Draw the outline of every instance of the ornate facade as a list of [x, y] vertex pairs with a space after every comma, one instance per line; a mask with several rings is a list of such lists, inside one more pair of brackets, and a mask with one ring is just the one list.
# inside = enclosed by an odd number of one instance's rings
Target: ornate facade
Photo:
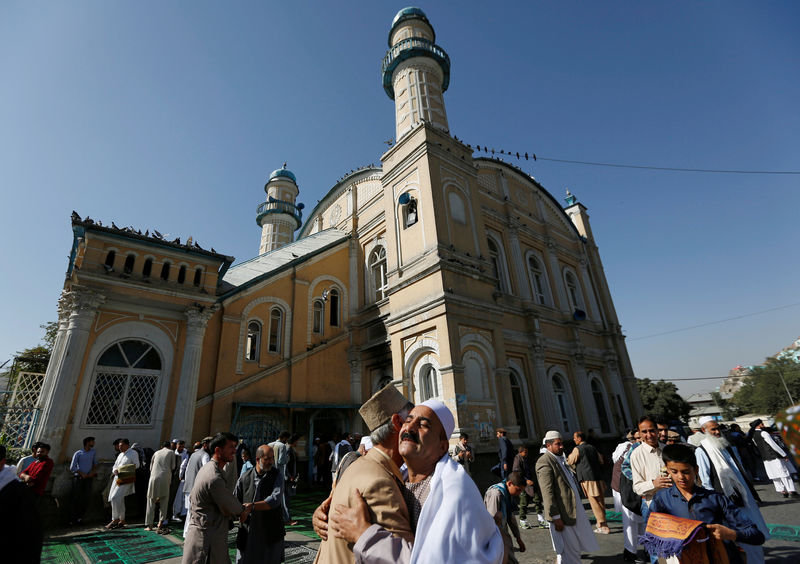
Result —
[[479, 450], [494, 450], [494, 427], [506, 427], [512, 439], [531, 440], [553, 427], [566, 431], [592, 428], [601, 436], [618, 435], [642, 411], [632, 369], [585, 207], [569, 194], [564, 208], [532, 176], [500, 160], [474, 157], [472, 149], [450, 135], [444, 100], [450, 77], [450, 61], [421, 10], [407, 7], [393, 21], [383, 68], [383, 88], [395, 102], [396, 142], [381, 158], [381, 166], [358, 169], [336, 183], [302, 223], [297, 177], [284, 167], [273, 172], [265, 187], [266, 199], [256, 210], [262, 233], [258, 256], [231, 267], [234, 258], [130, 228], [106, 227], [73, 214], [73, 246], [63, 296], [59, 304], [59, 333], [41, 396], [41, 436], [62, 456], [79, 448], [82, 436], [95, 435], [100, 453], [110, 458], [110, 441], [121, 435], [151, 446], [167, 438], [193, 439], [229, 428], [253, 441], [272, 438], [284, 427], [311, 437], [339, 430], [361, 430], [356, 408], [377, 389], [391, 381], [417, 402], [436, 396], [456, 414], [456, 430], [470, 433]]

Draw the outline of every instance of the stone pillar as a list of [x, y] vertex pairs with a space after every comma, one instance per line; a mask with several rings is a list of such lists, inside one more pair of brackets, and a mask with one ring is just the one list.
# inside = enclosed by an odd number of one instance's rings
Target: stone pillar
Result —
[[545, 253], [546, 259], [549, 263], [555, 290], [558, 297], [558, 306], [561, 311], [571, 314], [574, 313], [570, 309], [569, 301], [567, 297], [560, 266], [555, 251], [555, 243], [552, 238], [548, 237], [546, 242]]
[[595, 296], [595, 289], [592, 284], [591, 279], [588, 273], [587, 264], [587, 260], [581, 257], [580, 264], [581, 279], [588, 301], [587, 305], [589, 318], [599, 322], [603, 321]]
[[47, 398], [43, 399], [44, 410], [39, 426], [42, 431], [39, 435], [42, 441], [50, 444], [52, 448], [50, 455], [52, 459], [57, 459], [72, 406], [91, 328], [97, 309], [105, 300], [105, 296], [88, 288], [75, 285], [64, 296], [63, 310], [69, 312], [65, 330], [59, 344], [60, 350], [58, 357], [51, 360], [55, 365], [51, 372], [48, 366], [49, 380]]
[[512, 259], [510, 262], [511, 269], [516, 282], [520, 297], [529, 301], [532, 296], [529, 280], [527, 274], [527, 264], [522, 254], [521, 247], [516, 226], [509, 227], [508, 234]]
[[606, 361], [606, 368], [609, 382], [611, 383], [611, 393], [620, 398], [620, 402], [617, 401], [616, 397], [608, 399], [611, 403], [613, 401], [616, 410], [622, 409], [624, 413], [620, 413], [621, 424], [627, 427], [631, 426], [635, 423], [632, 416], [627, 396], [623, 388], [621, 377], [618, 371], [616, 360], [609, 357]]
[[577, 395], [576, 402], [583, 413], [583, 419], [581, 422], [580, 429], [587, 432], [589, 428], [594, 428], [597, 433], [600, 429], [599, 420], [585, 365], [584, 356], [582, 352], [573, 353], [574, 363], [573, 361], [575, 379], [577, 386]]
[[202, 357], [202, 348], [206, 326], [208, 321], [215, 311], [215, 308], [190, 307], [185, 313], [187, 319], [186, 328], [186, 336], [178, 390], [170, 436], [190, 441], [192, 437], [199, 373]]
[[362, 395], [362, 363], [359, 354], [355, 352], [349, 360], [351, 376], [350, 382], [351, 386], [351, 403], [355, 405], [359, 405], [363, 402]]
[[545, 349], [543, 345], [536, 343], [533, 347], [533, 365], [537, 391], [536, 396], [540, 403], [535, 407], [539, 410], [540, 415], [534, 414], [534, 419], [537, 424], [537, 429], [541, 432], [542, 438], [548, 430], [560, 429], [560, 425], [561, 417], [556, 404], [550, 380], [548, 376], [545, 361]]

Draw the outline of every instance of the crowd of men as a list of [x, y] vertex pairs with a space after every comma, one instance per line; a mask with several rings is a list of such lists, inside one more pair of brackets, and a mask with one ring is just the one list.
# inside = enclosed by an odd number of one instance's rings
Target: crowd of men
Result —
[[[449, 440], [455, 428], [452, 412], [439, 400], [430, 400], [415, 406], [391, 384], [366, 401], [359, 411], [370, 433], [366, 437], [340, 436], [328, 443], [315, 439], [312, 453], [313, 481], [331, 484], [331, 492], [314, 513], [313, 526], [322, 540], [315, 562], [517, 562], [515, 552], [527, 550], [519, 531], [532, 528], [527, 512], [536, 513], [539, 527], [548, 530], [558, 563], [579, 564], [582, 554], [598, 551], [597, 535], [609, 535], [605, 503], [608, 473], [615, 507], [623, 516], [622, 559], [627, 562], [655, 562], [668, 544], [647, 527], [653, 516], [689, 517], [705, 522], [707, 534], [724, 545], [731, 562], [763, 563], [762, 545], [769, 537], [753, 482], [764, 474], [783, 497], [797, 497], [788, 450], [756, 419], [748, 435], [704, 417], [688, 440], [664, 422], [645, 415], [610, 455], [601, 453], [592, 434], [576, 431], [571, 438], [574, 446], [569, 453], [560, 431], [547, 431], [541, 445], [513, 446], [504, 429], [497, 429], [498, 462], [492, 470], [500, 478], [481, 495], [470, 473], [476, 456], [465, 432], [451, 449]], [[112, 443], [117, 453], [103, 497], [112, 508], [107, 530], [127, 527], [125, 498], [136, 494], [146, 502], [145, 530], [167, 535], [170, 523], [184, 521], [184, 563], [228, 562], [228, 534], [237, 520], [237, 562], [282, 562], [287, 524], [291, 525], [290, 500], [298, 479], [296, 443], [300, 437], [283, 430], [275, 441], [250, 449], [229, 432], [205, 437], [188, 451], [183, 440], [164, 441], [156, 452], [121, 437]], [[42, 495], [53, 468], [48, 445], [37, 442], [15, 468], [5, 466], [5, 449], [0, 450], [0, 502], [17, 504]], [[72, 485], [69, 522], [82, 524], [98, 468], [94, 437], [86, 437], [71, 459]], [[41, 525], [27, 527], [28, 548], [41, 546]], [[596, 522], [592, 527], [581, 498], [586, 497]]]

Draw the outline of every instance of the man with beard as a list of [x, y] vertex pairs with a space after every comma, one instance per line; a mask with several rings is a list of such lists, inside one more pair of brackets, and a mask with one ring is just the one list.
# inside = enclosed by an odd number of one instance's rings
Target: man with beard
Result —
[[240, 502], [253, 504], [251, 516], [241, 524], [237, 540], [237, 564], [257, 563], [262, 564], [278, 564], [283, 560], [285, 528], [280, 509], [283, 497], [284, 477], [274, 465], [274, 455], [272, 447], [262, 444], [256, 451], [256, 465], [245, 470], [237, 482], [234, 494]]
[[54, 462], [49, 456], [50, 446], [44, 443], [40, 443], [36, 453], [36, 460], [32, 463], [21, 473], [19, 477], [21, 481], [31, 488], [34, 494], [38, 496], [42, 496], [54, 467]]
[[[701, 483], [706, 489], [713, 490], [725, 496], [749, 518], [764, 535], [769, 540], [769, 532], [757, 504], [760, 500], [754, 488], [746, 477], [735, 450], [722, 435], [719, 424], [710, 417], [701, 417], [699, 422], [706, 437], [695, 451]], [[748, 564], [763, 564], [764, 560], [763, 547], [739, 542], [740, 547], [746, 552]]]
[[188, 532], [185, 538], [182, 564], [230, 563], [227, 546], [229, 520], [237, 515], [241, 521], [246, 520], [252, 509], [252, 503], [243, 504], [232, 494], [225, 481], [223, 470], [225, 464], [232, 462], [238, 440], [235, 435], [225, 432], [216, 435], [209, 444], [209, 449], [213, 454], [211, 460], [198, 471], [191, 493], [190, 513], [187, 519], [189, 525]]
[[782, 494], [785, 499], [790, 493], [794, 497], [798, 497], [791, 475], [789, 464], [788, 454], [778, 445], [767, 431], [761, 419], [757, 419], [749, 424], [755, 429], [753, 440], [763, 460], [767, 475], [772, 481], [777, 492]]
[[389, 562], [494, 563], [502, 561], [504, 549], [503, 540], [493, 518], [488, 513], [476, 485], [460, 465], [453, 461], [448, 454], [449, 439], [454, 429], [454, 417], [448, 407], [439, 400], [429, 400], [413, 408], [400, 430], [400, 441], [398, 449], [408, 468], [408, 480], [403, 494], [409, 509], [414, 540], [410, 541], [394, 536], [382, 527], [371, 524], [370, 508], [357, 490], [350, 500], [351, 508], [337, 504], [331, 514], [330, 528], [334, 535], [354, 543], [353, 551], [357, 562]]
[[550, 531], [553, 548], [557, 554], [559, 564], [580, 564], [582, 552], [593, 552], [600, 549], [582, 505], [577, 479], [563, 457], [563, 439], [559, 432], [550, 430], [545, 434], [544, 441], [546, 452], [541, 455], [536, 464], [536, 472], [542, 495], [545, 518], [551, 522]]

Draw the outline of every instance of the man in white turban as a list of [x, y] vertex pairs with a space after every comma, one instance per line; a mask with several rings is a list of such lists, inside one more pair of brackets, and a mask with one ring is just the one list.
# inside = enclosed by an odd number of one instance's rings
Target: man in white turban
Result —
[[550, 523], [551, 540], [559, 564], [580, 564], [582, 552], [596, 552], [599, 547], [582, 504], [577, 478], [563, 459], [563, 439], [558, 431], [548, 431], [544, 438], [545, 452], [536, 462], [536, 473], [541, 491], [545, 517]]
[[[752, 485], [746, 478], [736, 451], [722, 435], [719, 424], [712, 417], [702, 417], [699, 421], [705, 437], [695, 452], [701, 481], [704, 488], [716, 491], [728, 498], [743, 511], [764, 535], [766, 540], [770, 538], [768, 530], [757, 504], [758, 497]], [[764, 564], [763, 546], [738, 542], [739, 546], [747, 553], [747, 564]]]
[[353, 550], [356, 562], [429, 563], [495, 563], [503, 561], [504, 543], [493, 518], [486, 509], [476, 485], [462, 467], [451, 459], [448, 452], [449, 439], [454, 430], [454, 418], [448, 407], [438, 400], [428, 400], [412, 409], [400, 431], [399, 451], [409, 470], [404, 494], [409, 510], [414, 540], [408, 541], [392, 535], [380, 526], [371, 524], [369, 508], [357, 491], [350, 501], [350, 508], [340, 505], [332, 508], [329, 527], [333, 534], [354, 543]]

